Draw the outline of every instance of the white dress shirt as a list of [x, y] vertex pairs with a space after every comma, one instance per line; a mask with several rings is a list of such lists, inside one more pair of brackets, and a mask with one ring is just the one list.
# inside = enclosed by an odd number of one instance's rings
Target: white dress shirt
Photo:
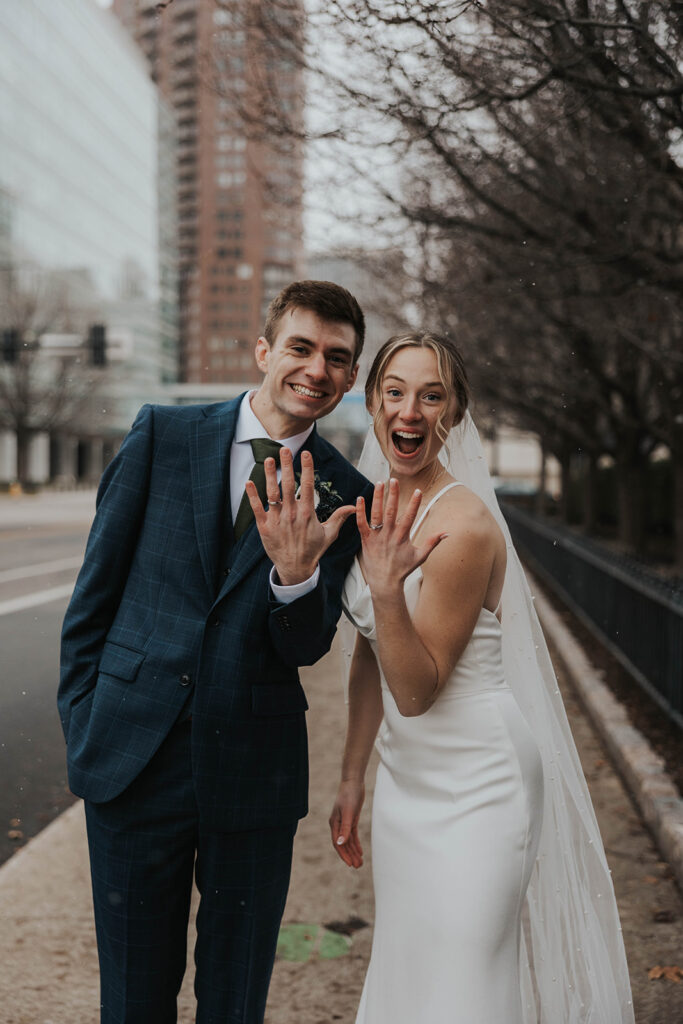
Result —
[[[232, 521], [235, 521], [245, 488], [255, 463], [250, 442], [254, 438], [270, 437], [269, 433], [254, 413], [251, 405], [252, 391], [245, 395], [241, 403], [230, 453], [230, 489]], [[283, 586], [276, 582], [275, 568], [271, 569], [270, 584], [275, 598], [282, 603], [289, 603], [315, 589], [319, 578], [320, 569], [318, 565], [309, 579], [298, 584]], [[270, 438], [289, 448], [294, 458], [312, 431], [313, 423], [306, 430], [286, 439]], [[280, 478], [280, 470], [278, 469], [278, 481]]]

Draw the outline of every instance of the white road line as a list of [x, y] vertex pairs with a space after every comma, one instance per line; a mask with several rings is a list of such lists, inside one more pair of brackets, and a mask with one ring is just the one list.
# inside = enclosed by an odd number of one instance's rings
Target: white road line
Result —
[[33, 607], [58, 600], [71, 595], [73, 588], [73, 584], [69, 584], [48, 589], [6, 601], [0, 602], [0, 616], [18, 612]]
[[43, 575], [52, 572], [56, 572], [75, 568], [79, 568], [83, 560], [83, 556], [78, 556], [29, 565], [8, 570], [0, 571], [0, 584], [7, 582]]

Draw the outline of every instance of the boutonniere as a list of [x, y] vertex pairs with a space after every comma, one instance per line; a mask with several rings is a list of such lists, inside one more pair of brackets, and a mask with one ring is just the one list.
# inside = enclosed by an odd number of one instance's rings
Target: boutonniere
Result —
[[[344, 504], [342, 496], [334, 488], [331, 481], [321, 479], [318, 473], [314, 471], [314, 507], [319, 521], [325, 522], [336, 509]], [[296, 501], [301, 497], [301, 473], [294, 474], [299, 485], [295, 494]]]

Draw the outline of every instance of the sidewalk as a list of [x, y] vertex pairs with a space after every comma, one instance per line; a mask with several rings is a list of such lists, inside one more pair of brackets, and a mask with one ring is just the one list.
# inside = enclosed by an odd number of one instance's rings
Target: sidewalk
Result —
[[[353, 1024], [371, 940], [372, 902], [370, 864], [357, 873], [347, 869], [335, 855], [328, 840], [327, 818], [336, 788], [344, 725], [344, 707], [335, 650], [322, 663], [302, 675], [310, 703], [311, 773], [311, 814], [301, 823], [296, 842], [293, 878], [283, 924], [282, 955], [276, 963], [267, 1012], [267, 1024]], [[4, 1024], [96, 1024], [98, 999], [97, 968], [82, 807], [79, 801], [0, 868], [0, 964], [0, 1015]], [[648, 979], [649, 968], [682, 964], [683, 958], [683, 903], [670, 868], [655, 847], [567, 679], [571, 673], [599, 695], [580, 649], [572, 646], [564, 626], [547, 614], [542, 600], [537, 599], [557, 664], [561, 664], [560, 682], [601, 827], [617, 893], [631, 971], [637, 1024], [671, 1024], [683, 1020], [683, 984]], [[181, 994], [179, 1020], [184, 1024], [194, 1021], [190, 968]], [[591, 704], [603, 734], [611, 737], [614, 710], [595, 698]], [[665, 799], [659, 810], [678, 812], [679, 805]], [[362, 831], [367, 852], [369, 808]], [[340, 930], [352, 933], [347, 940], [338, 938]], [[348, 946], [347, 955], [335, 956]]]
[[0, 495], [0, 531], [19, 528], [49, 526], [59, 524], [76, 524], [89, 526], [94, 516], [96, 489], [73, 491], [55, 491], [45, 490], [32, 495], [11, 496], [4, 493]]

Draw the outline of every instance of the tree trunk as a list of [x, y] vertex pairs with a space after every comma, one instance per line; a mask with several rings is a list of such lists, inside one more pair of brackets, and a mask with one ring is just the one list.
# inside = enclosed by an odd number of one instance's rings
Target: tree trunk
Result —
[[642, 458], [635, 452], [621, 454], [616, 463], [617, 496], [618, 500], [618, 538], [633, 554], [642, 555], [645, 547], [644, 522], [644, 463]]
[[598, 479], [597, 458], [593, 453], [586, 453], [583, 462], [583, 493], [582, 524], [587, 534], [592, 535], [596, 532], [597, 524], [597, 483]]
[[541, 517], [545, 514], [545, 498], [547, 483], [547, 454], [544, 443], [540, 439], [540, 460], [538, 488], [534, 501], [534, 512]]
[[567, 523], [569, 516], [569, 503], [571, 472], [571, 454], [567, 453], [563, 453], [560, 459], [561, 473], [561, 491], [559, 508], [560, 516], [563, 522]]
[[674, 563], [677, 571], [683, 574], [683, 425], [675, 425], [671, 449], [672, 469], [674, 476], [674, 506], [672, 519], [674, 536]]
[[17, 480], [23, 486], [29, 483], [30, 450], [31, 432], [27, 430], [16, 430], [16, 462]]

